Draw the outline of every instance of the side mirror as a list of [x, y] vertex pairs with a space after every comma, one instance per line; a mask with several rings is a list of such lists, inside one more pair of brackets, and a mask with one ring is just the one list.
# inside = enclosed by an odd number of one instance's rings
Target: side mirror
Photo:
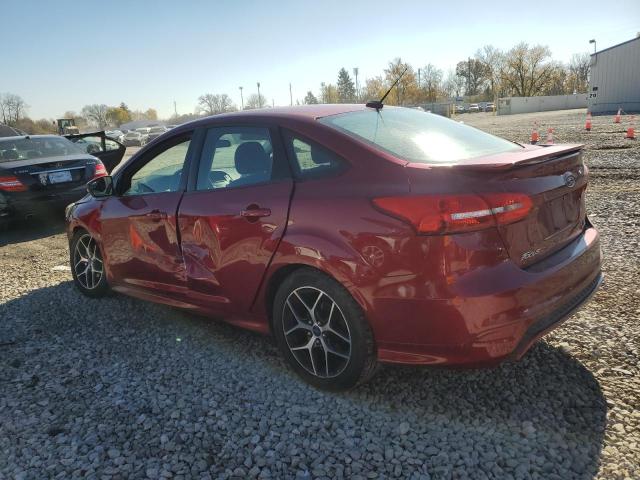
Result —
[[87, 183], [87, 190], [90, 195], [95, 198], [100, 198], [110, 196], [113, 194], [113, 180], [111, 176], [103, 176], [92, 180]]

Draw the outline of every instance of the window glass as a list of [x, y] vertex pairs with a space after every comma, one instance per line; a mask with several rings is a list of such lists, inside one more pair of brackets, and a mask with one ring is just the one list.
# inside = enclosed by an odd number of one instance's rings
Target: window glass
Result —
[[385, 107], [379, 111], [370, 109], [323, 117], [320, 122], [338, 129], [346, 134], [373, 144], [400, 158], [413, 162], [428, 163], [462, 163], [467, 159], [488, 155], [521, 150], [516, 144], [474, 128], [445, 118], [439, 115], [406, 108]]
[[201, 157], [197, 182], [197, 190], [208, 190], [224, 188], [230, 188], [267, 182], [271, 180], [273, 168], [273, 148], [268, 128], [248, 127], [216, 127], [208, 130]]
[[136, 195], [166, 192], [174, 192], [179, 190], [181, 177], [185, 160], [189, 146], [191, 140], [185, 140], [169, 148], [154, 157], [132, 175], [129, 188], [123, 195]]
[[34, 159], [75, 154], [85, 153], [86, 145], [81, 146], [73, 143], [64, 137], [50, 136], [45, 136], [41, 137], [8, 137], [0, 139], [0, 163], [11, 161], [29, 159]]
[[105, 141], [106, 151], [117, 150], [120, 148], [118, 144], [114, 141], [110, 139], [106, 139]]
[[310, 178], [328, 175], [336, 173], [342, 169], [344, 162], [329, 150], [314, 143], [302, 140], [291, 136], [288, 141], [288, 148], [291, 156], [295, 162], [295, 168], [297, 176], [301, 178]]

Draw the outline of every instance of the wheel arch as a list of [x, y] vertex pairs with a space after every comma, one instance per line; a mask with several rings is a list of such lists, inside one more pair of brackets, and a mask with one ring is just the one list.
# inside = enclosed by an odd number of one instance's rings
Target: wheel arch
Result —
[[368, 321], [368, 313], [369, 307], [364, 298], [349, 279], [332, 269], [313, 263], [297, 262], [281, 264], [274, 267], [268, 278], [265, 286], [261, 305], [264, 309], [268, 322], [269, 331], [273, 334], [273, 306], [276, 294], [279, 287], [286, 278], [295, 272], [302, 269], [314, 270], [332, 279], [345, 288], [360, 307]]

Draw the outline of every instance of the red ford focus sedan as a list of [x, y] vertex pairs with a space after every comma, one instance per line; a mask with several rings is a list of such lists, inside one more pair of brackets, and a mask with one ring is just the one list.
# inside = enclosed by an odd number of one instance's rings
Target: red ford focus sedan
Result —
[[111, 174], [88, 183], [89, 196], [66, 208], [71, 266], [76, 287], [87, 296], [99, 297], [111, 290], [208, 315], [251, 330], [273, 335], [289, 365], [310, 384], [327, 389], [347, 389], [371, 377], [378, 362], [442, 365], [485, 365], [520, 358], [535, 341], [570, 315], [594, 293], [602, 280], [599, 239], [584, 210], [588, 175], [580, 145], [522, 146], [433, 114], [402, 108], [370, 108], [360, 105], [323, 105], [233, 113], [210, 117], [179, 126], [147, 145]]

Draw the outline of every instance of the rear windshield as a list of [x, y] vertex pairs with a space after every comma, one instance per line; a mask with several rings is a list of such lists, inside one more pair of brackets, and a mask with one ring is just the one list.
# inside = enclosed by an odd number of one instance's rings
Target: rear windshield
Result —
[[18, 137], [14, 138], [7, 138], [0, 140], [0, 163], [28, 159], [35, 159], [76, 154], [87, 154], [82, 148], [63, 137], [49, 137], [33, 138]]
[[463, 163], [467, 159], [488, 155], [521, 150], [520, 146], [508, 141], [463, 124], [438, 115], [413, 109], [385, 107], [378, 112], [373, 109], [345, 113], [321, 118], [320, 122], [333, 127], [355, 138], [362, 140], [386, 151], [399, 158], [412, 162], [434, 164], [450, 164]]

